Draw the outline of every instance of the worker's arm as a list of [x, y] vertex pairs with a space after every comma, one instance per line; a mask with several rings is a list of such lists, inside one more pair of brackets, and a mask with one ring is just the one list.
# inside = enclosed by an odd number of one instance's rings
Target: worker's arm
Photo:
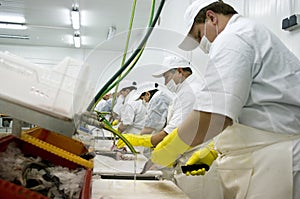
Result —
[[124, 125], [122, 121], [118, 127], [118, 132], [122, 133], [123, 132], [124, 132], [129, 125]]
[[153, 145], [154, 146], [158, 145], [168, 134], [164, 131], [161, 131], [157, 133], [152, 135], [151, 140], [151, 142]]
[[196, 111], [194, 110], [182, 124], [178, 128], [178, 136], [187, 144], [193, 147], [203, 143], [203, 142], [213, 138], [214, 137], [224, 130], [227, 126], [232, 125], [232, 120], [228, 117], [220, 114], [208, 113], [209, 112]]
[[154, 129], [150, 127], [144, 127], [140, 133], [140, 135], [152, 134], [152, 132], [156, 129]]
[[172, 165], [179, 156], [192, 147], [196, 146], [202, 143], [206, 140], [210, 139], [217, 135], [221, 132], [228, 126], [232, 124], [232, 120], [227, 117], [222, 115], [198, 111], [193, 111], [183, 123], [177, 128], [173, 131], [161, 142], [157, 145], [152, 153], [151, 160], [155, 163], [160, 165], [167, 166]]

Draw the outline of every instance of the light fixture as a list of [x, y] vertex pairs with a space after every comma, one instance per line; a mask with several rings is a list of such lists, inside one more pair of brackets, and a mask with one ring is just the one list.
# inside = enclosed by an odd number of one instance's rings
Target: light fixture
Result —
[[80, 14], [79, 10], [77, 6], [73, 6], [71, 13], [71, 15], [72, 25], [73, 29], [77, 30], [80, 29]]
[[21, 23], [4, 22], [2, 22], [0, 21], [0, 29], [14, 29], [23, 30], [27, 29], [27, 26], [25, 24]]
[[19, 35], [5, 34], [0, 34], [0, 38], [3, 39], [20, 39], [29, 40], [29, 36], [27, 35]]
[[1, 13], [0, 16], [0, 21], [3, 22], [19, 23], [25, 23], [25, 20], [24, 16], [14, 16], [10, 14], [6, 13]]
[[78, 33], [74, 33], [73, 39], [74, 41], [74, 45], [76, 48], [80, 48], [81, 42], [80, 34]]
[[106, 40], [109, 40], [113, 38], [116, 32], [116, 27], [114, 26], [110, 26], [108, 29], [107, 36]]

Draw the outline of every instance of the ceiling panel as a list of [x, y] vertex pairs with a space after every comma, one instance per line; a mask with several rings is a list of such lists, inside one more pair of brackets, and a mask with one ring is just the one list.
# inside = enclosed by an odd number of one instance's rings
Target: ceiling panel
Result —
[[[25, 16], [25, 22], [28, 26], [28, 30], [16, 30], [0, 29], [0, 34], [9, 35], [17, 35], [28, 36], [30, 39], [16, 39], [0, 38], [0, 44], [17, 45], [48, 46], [74, 48], [72, 35], [75, 33], [71, 26], [70, 11], [74, 3], [78, 3], [81, 14], [81, 25], [80, 32], [82, 39], [82, 44], [81, 48], [93, 48], [106, 40], [108, 29], [111, 26], [115, 26], [119, 35], [122, 33], [127, 35], [131, 15], [133, 6], [133, 0], [59, 0], [0, 0], [0, 15], [10, 15]], [[135, 15], [133, 23], [133, 28], [145, 28], [148, 24], [152, 0], [138, 0], [136, 6], [135, 11]], [[122, 39], [119, 39], [118, 42], [111, 42], [115, 45], [106, 45], [109, 50], [124, 48], [126, 36]], [[156, 9], [161, 1], [156, 1], [155, 9]], [[132, 40], [136, 39], [132, 35]]]

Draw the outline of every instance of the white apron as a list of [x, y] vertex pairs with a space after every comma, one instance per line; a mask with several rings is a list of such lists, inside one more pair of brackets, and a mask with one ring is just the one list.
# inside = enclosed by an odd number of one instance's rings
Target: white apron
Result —
[[223, 186], [224, 198], [229, 199], [291, 199], [293, 198], [292, 153], [292, 140], [300, 138], [300, 135], [293, 135], [274, 133], [261, 130], [239, 124], [234, 124], [228, 127], [218, 136], [214, 139], [216, 148], [221, 155], [216, 159], [216, 166], [222, 181]]

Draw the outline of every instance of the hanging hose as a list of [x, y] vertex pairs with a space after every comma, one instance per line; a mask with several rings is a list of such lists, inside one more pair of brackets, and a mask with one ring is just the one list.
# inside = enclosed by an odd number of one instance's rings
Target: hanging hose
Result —
[[[145, 45], [144, 45], [140, 52], [137, 56], [136, 58], [133, 62], [132, 66], [127, 69], [127, 70], [121, 77], [120, 75], [118, 81], [111, 85], [106, 90], [103, 95], [104, 95], [112, 89], [116, 84], [116, 92], [119, 83], [123, 78], [127, 76], [127, 75], [133, 68], [139, 59], [144, 49]], [[153, 19], [155, 4], [155, 0], [152, 0], [152, 5], [151, 10], [150, 17], [148, 25], [148, 27], [150, 27]], [[125, 56], [123, 56], [122, 65], [124, 64], [125, 60], [126, 55], [125, 53], [127, 52], [129, 39], [127, 41], [126, 47], [126, 51], [125, 49], [124, 54]], [[129, 25], [132, 26], [132, 23]], [[116, 96], [116, 95], [117, 94], [113, 95]], [[130, 30], [131, 32], [131, 27]]]
[[149, 37], [152, 32], [153, 28], [158, 20], [160, 14], [162, 10], [165, 0], [162, 0], [158, 8], [158, 10], [153, 21], [152, 21], [150, 26], [146, 34], [141, 42], [137, 48], [125, 63], [113, 76], [113, 77], [109, 79], [107, 83], [103, 86], [90, 103], [87, 109], [89, 111], [93, 110], [93, 109], [95, 106], [95, 102], [98, 102], [106, 93], [104, 92], [108, 92], [107, 88], [115, 81], [136, 57], [138, 54], [140, 58], [139, 52], [140, 54], [142, 50], [143, 51], [145, 45]]
[[[125, 63], [126, 54], [125, 54], [127, 50], [124, 53], [122, 64], [121, 68], [117, 71], [101, 89], [90, 103], [86, 111], [90, 111], [94, 109], [96, 105], [102, 98], [102, 97], [121, 81], [133, 68], [139, 59], [143, 52], [147, 41], [152, 32], [153, 29], [158, 19], [163, 7], [165, 0], [162, 0], [160, 4], [157, 12], [153, 21], [152, 20], [153, 17], [155, 0], [153, 0], [150, 19], [149, 22], [148, 26], [148, 30], [146, 34], [141, 42], [137, 48]], [[129, 148], [133, 154], [137, 153], [134, 148], [131, 144], [125, 137], [112, 127], [110, 123], [105, 119], [106, 120], [103, 120], [105, 124], [103, 128], [113, 133], [114, 135], [119, 137]], [[128, 66], [129, 66], [128, 70], [122, 75], [122, 74]], [[119, 77], [119, 78], [115, 83], [114, 81]], [[128, 43], [127, 42], [126, 47], [127, 48], [128, 47]]]
[[[129, 29], [127, 37], [126, 44], [124, 50], [123, 58], [121, 64], [121, 66], [124, 65], [126, 58], [128, 48], [129, 44], [129, 42], [132, 30], [132, 26], [135, 12], [136, 4], [136, 0], [135, 0], [133, 4], [133, 6], [131, 16], [130, 22]], [[114, 92], [112, 101], [112, 105], [111, 109], [113, 110], [113, 109], [117, 95], [117, 92], [119, 84], [117, 84], [115, 88], [115, 92]], [[119, 80], [122, 79], [120, 75], [119, 77]]]

